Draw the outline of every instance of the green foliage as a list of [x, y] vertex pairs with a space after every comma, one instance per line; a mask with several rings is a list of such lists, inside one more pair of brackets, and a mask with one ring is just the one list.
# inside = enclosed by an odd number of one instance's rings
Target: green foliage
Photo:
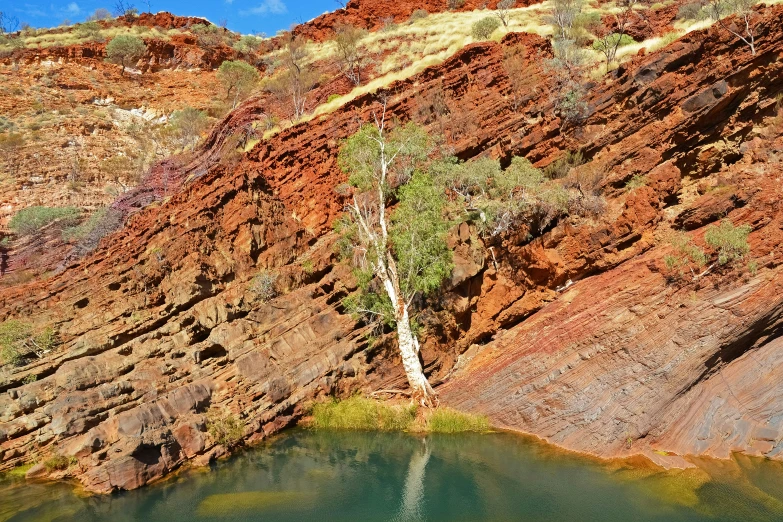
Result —
[[373, 124], [364, 124], [359, 131], [347, 140], [341, 149], [338, 158], [338, 163], [341, 169], [349, 174], [349, 183], [363, 192], [380, 188], [386, 201], [393, 196], [396, 189], [410, 179], [415, 169], [425, 162], [431, 148], [431, 141], [424, 128], [411, 122], [403, 126], [396, 127], [384, 137], [384, 153], [386, 158], [395, 158], [394, 162], [388, 165], [386, 179], [380, 180], [379, 176], [382, 168], [382, 157], [379, 132]]
[[40, 357], [43, 353], [52, 349], [57, 343], [56, 332], [50, 327], [36, 329], [31, 324], [17, 320], [8, 320], [0, 324], [0, 355], [5, 363], [15, 365], [21, 364], [31, 356]]
[[313, 407], [312, 412], [313, 419], [312, 426], [317, 429], [404, 431], [411, 429], [415, 420], [417, 409], [415, 404], [407, 407], [386, 404], [370, 399], [359, 396], [355, 396], [341, 401], [333, 399], [329, 401], [316, 403]]
[[678, 9], [676, 17], [677, 20], [688, 20], [693, 21], [706, 19], [709, 15], [709, 11], [708, 8], [698, 1], [682, 4]]
[[452, 253], [445, 242], [451, 224], [443, 218], [443, 212], [446, 201], [443, 191], [439, 189], [428, 175], [416, 173], [410, 181], [399, 190], [399, 204], [393, 213], [391, 219], [390, 238], [397, 263], [397, 268], [400, 279], [400, 288], [405, 295], [421, 294], [426, 295], [439, 288], [442, 281], [449, 276], [452, 270]]
[[625, 187], [629, 192], [646, 185], [647, 184], [647, 180], [645, 176], [640, 174], [636, 174], [626, 183]]
[[573, 169], [585, 163], [585, 161], [581, 151], [576, 151], [574, 152], [568, 151], [556, 160], [548, 165], [544, 170], [546, 176], [551, 179], [558, 179], [565, 178], [571, 171]]
[[84, 239], [88, 235], [98, 226], [98, 224], [106, 218], [107, 208], [103, 207], [93, 212], [88, 219], [79, 225], [63, 229], [62, 233], [63, 241], [80, 240]]
[[559, 216], [567, 214], [571, 197], [567, 188], [555, 181], [548, 181], [543, 173], [524, 158], [514, 157], [509, 167], [502, 171], [497, 161], [486, 158], [462, 164], [453, 160], [435, 163], [433, 167], [434, 176], [450, 191], [454, 193], [485, 235], [494, 236], [509, 230], [524, 220], [542, 229]]
[[201, 134], [208, 127], [209, 123], [208, 115], [203, 111], [191, 107], [187, 107], [183, 109], [175, 111], [169, 119], [169, 130], [174, 137], [181, 143], [183, 147], [194, 146], [199, 142]]
[[488, 419], [484, 416], [465, 413], [445, 407], [439, 407], [432, 413], [427, 422], [427, 430], [433, 433], [488, 432], [490, 428]]
[[424, 9], [417, 9], [412, 12], [410, 16], [409, 21], [414, 22], [426, 18], [430, 14]]
[[595, 50], [602, 53], [606, 51], [608, 47], [613, 47], [617, 48], [636, 43], [634, 39], [626, 34], [611, 33], [606, 38], [595, 40], [592, 47]]
[[227, 97], [232, 98], [232, 108], [236, 106], [239, 101], [247, 97], [258, 83], [259, 75], [257, 70], [248, 63], [240, 60], [234, 61], [224, 61], [220, 66], [217, 72], [217, 76], [219, 80], [223, 85], [227, 93]]
[[327, 99], [327, 103], [331, 103], [336, 100], [342, 97], [338, 94], [330, 94]]
[[261, 45], [262, 40], [254, 36], [250, 35], [242, 35], [239, 40], [234, 43], [232, 47], [237, 51], [244, 54], [249, 54], [258, 51]]
[[471, 30], [472, 35], [475, 40], [484, 40], [489, 39], [493, 32], [499, 28], [501, 24], [501, 20], [494, 16], [489, 16], [472, 23]]
[[685, 262], [694, 264], [699, 267], [702, 267], [707, 264], [708, 258], [702, 249], [694, 244], [692, 240], [688, 234], [684, 232], [676, 232], [670, 237], [669, 242], [684, 259]]
[[31, 373], [24, 377], [22, 381], [25, 384], [30, 384], [37, 381], [38, 377], [36, 374]]
[[44, 465], [49, 473], [56, 471], [60, 471], [68, 469], [72, 465], [77, 464], [77, 459], [72, 456], [70, 457], [58, 454], [51, 455], [51, 457], [44, 461]]
[[101, 27], [96, 21], [88, 21], [81, 24], [76, 25], [75, 31], [76, 35], [80, 38], [87, 38], [91, 39], [96, 40], [100, 37], [100, 33]]
[[748, 225], [744, 225], [735, 227], [731, 221], [725, 219], [718, 225], [712, 225], [707, 228], [704, 236], [706, 244], [716, 251], [718, 255], [718, 264], [723, 265], [743, 258], [749, 253], [750, 249], [748, 241], [748, 236], [752, 228]]
[[227, 448], [232, 448], [240, 443], [244, 435], [245, 426], [243, 422], [230, 413], [211, 410], [207, 416], [206, 426], [209, 434], [216, 443]]
[[212, 24], [198, 24], [191, 26], [190, 30], [197, 38], [199, 45], [209, 48], [218, 46], [224, 42], [224, 31], [216, 25]]
[[674, 254], [669, 254], [664, 257], [664, 262], [666, 269], [669, 278], [674, 279], [682, 277], [685, 269], [689, 270], [694, 277], [708, 262], [708, 258], [704, 251], [694, 243], [687, 233], [680, 231], [671, 233], [668, 238], [668, 242], [674, 249]]
[[74, 224], [78, 220], [81, 213], [79, 209], [75, 207], [53, 207], [33, 206], [21, 210], [13, 217], [9, 223], [9, 228], [15, 233], [21, 236], [31, 235], [37, 233], [44, 227], [60, 219], [63, 225]]
[[143, 41], [138, 37], [131, 35], [122, 34], [115, 37], [110, 41], [106, 47], [106, 55], [108, 60], [113, 63], [121, 64], [123, 73], [126, 66], [141, 58], [146, 51], [146, 46]]

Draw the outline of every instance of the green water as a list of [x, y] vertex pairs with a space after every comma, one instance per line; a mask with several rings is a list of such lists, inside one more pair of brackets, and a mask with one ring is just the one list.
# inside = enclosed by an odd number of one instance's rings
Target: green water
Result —
[[783, 520], [783, 466], [777, 463], [740, 457], [730, 461], [700, 461], [697, 469], [667, 473], [643, 464], [603, 463], [559, 451], [545, 445], [511, 434], [434, 436], [420, 437], [403, 434], [294, 431], [208, 469], [188, 471], [160, 484], [125, 493], [101, 497], [80, 496], [70, 484], [33, 483], [7, 475], [0, 480], [0, 521], [81, 520], [193, 522], [202, 520], [335, 521], [564, 521], [760, 521]]

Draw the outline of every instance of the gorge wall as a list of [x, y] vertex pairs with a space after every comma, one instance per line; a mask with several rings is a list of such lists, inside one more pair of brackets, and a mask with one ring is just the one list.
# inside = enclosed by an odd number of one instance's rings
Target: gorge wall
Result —
[[[719, 27], [689, 34], [665, 48], [622, 65], [615, 77], [591, 88], [588, 118], [578, 127], [567, 126], [554, 115], [550, 95], [554, 83], [539, 59], [552, 53], [547, 41], [534, 35], [510, 34], [503, 41], [471, 44], [444, 63], [389, 87], [389, 112], [402, 120], [414, 119], [445, 135], [459, 158], [524, 156], [542, 166], [577, 148], [602, 172], [607, 210], [597, 218], [565, 218], [536, 237], [517, 230], [477, 258], [478, 237], [466, 222], [452, 233], [456, 269], [443, 297], [424, 318], [423, 361], [445, 404], [487, 414], [498, 425], [536, 434], [565, 447], [606, 457], [642, 452], [667, 465], [682, 465], [681, 454], [726, 455], [731, 449], [778, 458], [780, 386], [774, 363], [780, 356], [780, 248], [783, 225], [778, 177], [783, 151], [783, 127], [771, 123], [777, 94], [783, 91], [783, 7], [764, 8], [756, 54]], [[375, 95], [356, 98], [328, 116], [291, 127], [254, 146], [235, 166], [221, 163], [218, 152], [231, 133], [263, 112], [263, 101], [251, 99], [224, 119], [191, 162], [174, 167], [182, 188], [134, 214], [123, 229], [105, 239], [96, 251], [47, 279], [0, 292], [0, 319], [23, 318], [58, 329], [61, 346], [23, 368], [3, 365], [0, 401], [0, 469], [58, 454], [75, 456], [79, 463], [52, 476], [74, 476], [93, 492], [137, 488], [191, 460], [201, 464], [225, 452], [205, 430], [209, 412], [229, 412], [243, 420], [245, 441], [254, 442], [296, 421], [308, 399], [324, 394], [393, 387], [404, 382], [392, 342], [368, 346], [362, 328], [339, 305], [352, 288], [347, 268], [335, 260], [331, 224], [344, 204], [334, 187], [346, 180], [335, 164], [339, 147], [378, 106]], [[666, 229], [686, 227], [699, 241], [706, 226], [726, 215], [736, 223], [751, 224], [751, 257], [759, 263], [754, 275], [740, 268], [718, 270], [694, 283], [671, 283], [662, 272]], [[540, 78], [539, 91], [512, 110], [509, 80], [502, 65], [505, 48], [524, 48], [531, 76]], [[258, 273], [275, 274], [279, 295], [263, 299], [253, 287]], [[443, 94], [450, 110], [445, 121], [424, 110], [430, 97]], [[647, 185], [628, 192], [627, 180], [646, 175]], [[47, 474], [40, 463], [29, 474]]]

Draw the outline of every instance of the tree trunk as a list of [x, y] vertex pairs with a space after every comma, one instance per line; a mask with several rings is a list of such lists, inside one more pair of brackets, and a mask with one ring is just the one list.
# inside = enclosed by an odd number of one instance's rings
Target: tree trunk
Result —
[[412, 398], [418, 401], [424, 406], [432, 406], [435, 398], [435, 393], [424, 374], [418, 352], [418, 343], [411, 329], [407, 308], [403, 307], [402, 312], [397, 319], [397, 331], [398, 343], [404, 369], [410, 386], [412, 390]]

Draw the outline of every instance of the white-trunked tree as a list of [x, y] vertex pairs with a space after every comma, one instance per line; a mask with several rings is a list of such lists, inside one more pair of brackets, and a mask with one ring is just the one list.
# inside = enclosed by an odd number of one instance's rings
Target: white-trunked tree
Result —
[[[373, 124], [366, 124], [342, 146], [339, 156], [339, 165], [349, 176], [349, 183], [355, 188], [343, 218], [335, 226], [341, 237], [340, 252], [352, 261], [360, 288], [359, 292], [346, 300], [346, 308], [354, 312], [364, 314], [395, 328], [402, 362], [414, 399], [423, 405], [434, 405], [435, 394], [424, 373], [419, 355], [420, 345], [415, 331], [414, 306], [424, 296], [439, 288], [452, 269], [451, 253], [445, 241], [450, 224], [444, 217], [445, 195], [428, 174], [426, 168], [432, 143], [424, 129], [413, 123], [388, 128], [385, 102]], [[396, 202], [393, 210], [388, 207]]]

